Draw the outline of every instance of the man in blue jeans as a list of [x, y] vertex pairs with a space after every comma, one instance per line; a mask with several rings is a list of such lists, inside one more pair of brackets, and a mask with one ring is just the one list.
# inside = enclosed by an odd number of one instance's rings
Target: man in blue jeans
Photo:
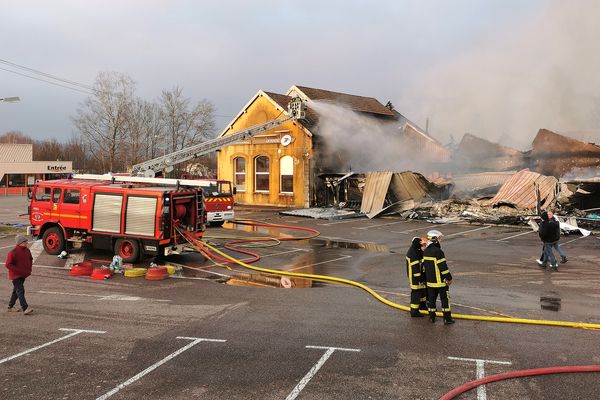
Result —
[[561, 257], [561, 263], [567, 262], [566, 254], [562, 250], [558, 242], [560, 239], [560, 224], [554, 217], [552, 211], [544, 212], [541, 213], [542, 222], [539, 231], [539, 235], [544, 244], [543, 256], [539, 265], [542, 267], [550, 266], [551, 270], [558, 271], [558, 267], [556, 259], [552, 249], [555, 247]]

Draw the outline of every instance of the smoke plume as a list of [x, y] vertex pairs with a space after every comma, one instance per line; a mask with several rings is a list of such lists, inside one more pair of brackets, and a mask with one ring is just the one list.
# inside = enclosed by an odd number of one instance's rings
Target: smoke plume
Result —
[[515, 26], [507, 25], [504, 31], [486, 38], [474, 38], [478, 45], [466, 54], [460, 54], [449, 63], [433, 66], [414, 80], [414, 87], [398, 88], [400, 99], [395, 101], [396, 108], [413, 120], [421, 122], [430, 119], [430, 133], [446, 144], [452, 136], [457, 142], [467, 132], [509, 146], [521, 149], [530, 148], [532, 139], [541, 127], [558, 132], [580, 132], [575, 138], [600, 143], [600, 54], [597, 43], [600, 33], [600, 1], [584, 0], [572, 2], [555, 0], [540, 2], [541, 11], [532, 18]]
[[355, 172], [378, 171], [386, 170], [395, 171], [412, 170], [425, 171], [429, 169], [427, 163], [421, 161], [415, 156], [414, 152], [403, 143], [400, 122], [396, 121], [385, 123], [355, 112], [342, 106], [320, 101], [309, 101], [308, 106], [319, 115], [319, 136], [324, 142], [321, 155], [327, 167], [338, 172], [346, 172], [351, 170]]

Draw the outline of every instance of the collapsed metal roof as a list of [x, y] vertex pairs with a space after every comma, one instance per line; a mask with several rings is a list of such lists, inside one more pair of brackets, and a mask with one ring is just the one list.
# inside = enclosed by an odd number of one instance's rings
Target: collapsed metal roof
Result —
[[587, 143], [561, 135], [546, 129], [540, 129], [532, 144], [533, 148], [531, 152], [531, 156], [534, 163], [534, 169], [543, 174], [560, 177], [575, 169], [581, 169], [594, 168], [600, 173], [600, 146], [592, 143]]
[[371, 172], [366, 174], [366, 178], [361, 207], [361, 212], [365, 214], [370, 218], [375, 217], [385, 211], [399, 211], [413, 209], [417, 203], [425, 199], [429, 200], [431, 199], [440, 200], [447, 196], [447, 185], [437, 185], [429, 181], [422, 175], [418, 173], [407, 171], [399, 173], [389, 172]]
[[491, 200], [491, 204], [495, 206], [503, 204], [511, 205], [523, 209], [535, 209], [539, 202], [540, 209], [544, 209], [550, 204], [555, 197], [558, 180], [552, 176], [546, 176], [526, 169], [518, 172], [509, 178], [502, 186], [498, 192]]
[[486, 172], [471, 174], [460, 175], [452, 178], [454, 184], [453, 195], [458, 194], [472, 194], [476, 196], [483, 195], [487, 192], [491, 195], [495, 195], [501, 186], [517, 172], [515, 171], [500, 171], [498, 172]]

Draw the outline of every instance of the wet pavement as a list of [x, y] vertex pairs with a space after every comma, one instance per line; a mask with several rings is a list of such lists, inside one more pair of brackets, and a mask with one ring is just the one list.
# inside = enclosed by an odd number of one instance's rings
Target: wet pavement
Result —
[[[78, 258], [109, 264], [111, 253], [88, 250], [63, 261], [42, 252], [36, 258], [33, 276], [26, 281], [28, 301], [36, 311], [30, 317], [8, 312], [0, 315], [3, 337], [0, 343], [0, 367], [5, 378], [0, 397], [41, 399], [54, 398], [245, 399], [368, 399], [434, 399], [476, 377], [476, 369], [484, 365], [484, 376], [530, 368], [600, 364], [597, 348], [600, 332], [582, 329], [460, 320], [455, 325], [431, 324], [426, 318], [412, 319], [405, 313], [385, 305], [359, 289], [323, 282], [298, 282], [285, 289], [281, 279], [233, 265], [215, 265], [196, 253], [173, 257], [167, 260], [183, 267], [178, 277], [159, 282], [117, 275], [105, 281], [69, 276], [65, 267]], [[409, 302], [404, 256], [413, 236], [425, 235], [429, 229], [440, 229], [446, 236], [442, 243], [454, 280], [450, 293], [453, 312], [463, 314], [600, 323], [600, 242], [596, 236], [584, 238], [573, 234], [560, 240], [570, 260], [555, 272], [541, 269], [535, 261], [541, 248], [537, 235], [522, 227], [460, 224], [431, 224], [394, 217], [329, 221], [279, 215], [275, 210], [245, 208], [237, 211], [238, 218], [317, 229], [322, 234], [310, 240], [250, 243], [244, 250], [258, 253], [262, 258], [251, 265], [273, 269], [336, 276], [365, 284], [389, 300], [405, 305]], [[596, 398], [598, 373], [543, 376], [487, 384], [485, 392], [474, 390], [458, 398], [499, 399], [533, 399]], [[292, 230], [227, 224], [222, 228], [209, 228], [205, 239], [229, 255], [248, 257], [222, 248], [224, 243], [244, 237], [270, 236], [290, 238], [308, 233]], [[0, 298], [8, 298], [10, 287], [5, 271], [1, 272]], [[12, 247], [12, 237], [0, 238], [0, 258]], [[262, 285], [225, 285], [232, 276], [239, 281], [256, 281]], [[15, 358], [9, 358], [68, 335], [72, 336]]]

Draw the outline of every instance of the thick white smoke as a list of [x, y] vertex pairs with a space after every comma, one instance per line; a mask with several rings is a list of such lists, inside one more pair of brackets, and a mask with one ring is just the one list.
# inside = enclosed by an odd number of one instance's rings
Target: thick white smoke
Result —
[[400, 122], [383, 123], [370, 117], [359, 114], [342, 106], [320, 101], [309, 101], [308, 106], [318, 114], [319, 120], [318, 135], [326, 143], [324, 156], [327, 160], [327, 164], [341, 172], [353, 171], [358, 172], [390, 170], [394, 171], [413, 170], [424, 171], [428, 169], [426, 163], [418, 159], [418, 155], [404, 144], [401, 139], [402, 135]]
[[443, 65], [434, 65], [413, 81], [414, 85], [409, 88], [398, 88], [400, 100], [395, 101], [396, 108], [413, 120], [422, 122], [429, 118], [432, 135], [445, 143], [453, 136], [457, 142], [466, 132], [519, 149], [527, 149], [538, 130], [544, 128], [559, 132], [579, 132], [578, 139], [600, 142], [600, 54], [597, 47], [600, 36], [600, 2], [592, 0], [564, 1], [541, 1], [542, 11], [532, 19], [518, 26], [506, 25], [505, 30], [487, 38], [477, 38], [479, 46], [466, 54], [460, 54], [453, 60]]

